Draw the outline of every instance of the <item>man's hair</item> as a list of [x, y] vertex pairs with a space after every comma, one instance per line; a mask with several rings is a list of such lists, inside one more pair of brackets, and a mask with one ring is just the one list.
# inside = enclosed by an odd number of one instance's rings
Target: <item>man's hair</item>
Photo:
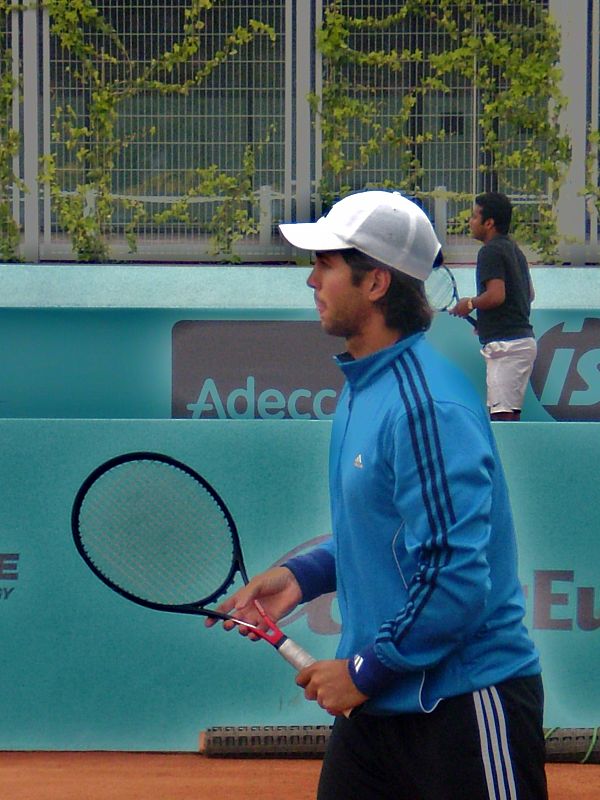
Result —
[[482, 209], [481, 216], [482, 223], [489, 219], [493, 219], [496, 230], [501, 234], [505, 235], [509, 233], [512, 216], [512, 206], [510, 201], [506, 195], [498, 192], [488, 192], [478, 195], [475, 199], [475, 204]]
[[352, 271], [352, 281], [354, 285], [360, 285], [366, 274], [378, 268], [387, 270], [391, 276], [390, 285], [384, 297], [377, 301], [376, 305], [382, 309], [386, 325], [392, 329], [401, 331], [404, 335], [408, 335], [429, 329], [433, 316], [433, 311], [429, 304], [425, 293], [423, 281], [414, 278], [384, 264], [354, 248], [339, 251]]

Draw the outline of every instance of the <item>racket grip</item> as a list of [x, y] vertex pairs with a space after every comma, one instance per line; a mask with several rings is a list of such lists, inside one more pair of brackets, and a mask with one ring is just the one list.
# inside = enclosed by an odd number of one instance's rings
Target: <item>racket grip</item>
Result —
[[286, 637], [277, 649], [284, 659], [294, 667], [298, 671], [316, 662], [316, 659], [312, 656], [293, 640]]
[[[316, 662], [316, 659], [295, 642], [287, 637], [278, 648], [279, 653], [298, 671]], [[345, 717], [349, 719], [353, 713], [355, 709], [348, 709], [343, 712]]]

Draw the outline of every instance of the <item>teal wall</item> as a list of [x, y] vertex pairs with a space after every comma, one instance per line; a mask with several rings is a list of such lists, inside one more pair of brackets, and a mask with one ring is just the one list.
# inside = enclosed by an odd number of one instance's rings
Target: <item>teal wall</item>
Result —
[[[172, 413], [172, 358], [175, 326], [182, 321], [317, 321], [311, 292], [306, 286], [307, 268], [249, 267], [188, 267], [45, 265], [0, 265], [0, 418], [170, 418]], [[592, 268], [534, 268], [537, 296], [532, 317], [540, 349], [538, 364], [525, 400], [523, 419], [529, 421], [600, 420], [600, 270]], [[470, 326], [443, 313], [437, 316], [429, 336], [434, 343], [464, 368], [484, 398], [484, 364]], [[456, 269], [461, 294], [474, 293], [473, 269]], [[320, 337], [324, 363], [329, 364], [333, 346], [342, 348], [341, 341]], [[256, 350], [245, 353], [240, 381], [253, 373]], [[275, 372], [285, 368], [288, 357], [275, 346], [272, 355]], [[210, 361], [197, 376], [198, 386], [212, 372]], [[290, 350], [296, 358], [303, 350], [301, 341]], [[330, 366], [332, 381], [338, 373]]]
[[[204, 630], [203, 619], [152, 611], [132, 604], [109, 590], [90, 571], [75, 550], [70, 530], [70, 512], [76, 491], [90, 470], [113, 455], [134, 450], [158, 450], [180, 459], [199, 471], [222, 496], [239, 528], [250, 573], [267, 566], [290, 549], [329, 532], [326, 471], [328, 423], [52, 420], [10, 420], [0, 422], [0, 437], [4, 454], [0, 464], [0, 483], [4, 500], [0, 509], [0, 552], [4, 553], [4, 580], [0, 580], [2, 628], [0, 658], [3, 692], [0, 749], [73, 749], [192, 750], [197, 747], [198, 733], [209, 725], [242, 724], [293, 724], [325, 720], [317, 705], [306, 703], [294, 682], [294, 671], [272, 648], [217, 629]], [[318, 656], [334, 655], [336, 636], [318, 636], [308, 631], [305, 616], [288, 627], [288, 633]]]
[[[294, 549], [330, 532], [326, 468], [330, 422], [282, 421], [5, 420], [0, 422], [2, 504], [0, 510], [0, 615], [2, 619], [0, 658], [3, 692], [0, 749], [64, 749], [195, 750], [199, 731], [213, 725], [327, 723], [329, 718], [295, 686], [293, 670], [265, 642], [254, 643], [219, 628], [204, 630], [202, 619], [147, 610], [114, 594], [92, 574], [76, 552], [70, 532], [70, 513], [75, 493], [89, 471], [114, 455], [135, 450], [160, 450], [189, 464], [211, 483], [226, 502], [238, 527], [250, 573], [266, 567]], [[596, 726], [600, 715], [597, 669], [600, 655], [599, 538], [597, 534], [597, 455], [600, 444], [600, 427], [593, 423], [508, 423], [495, 428], [508, 477], [519, 538], [521, 580], [529, 592], [527, 622], [541, 653], [547, 690], [546, 725], [566, 727]], [[317, 657], [333, 657], [336, 640], [336, 606], [327, 601], [312, 604], [284, 630]]]
[[[4, 682], [0, 749], [196, 750], [198, 732], [211, 725], [327, 723], [330, 719], [314, 704], [305, 702], [293, 679], [293, 670], [268, 647], [216, 629], [207, 632], [199, 619], [151, 611], [132, 604], [111, 592], [91, 574], [73, 547], [69, 515], [75, 493], [90, 471], [108, 458], [132, 450], [159, 450], [187, 463], [203, 475], [223, 497], [238, 526], [251, 573], [329, 533], [326, 463], [330, 423], [326, 420], [172, 420], [173, 330], [180, 320], [314, 322], [311, 293], [304, 286], [307, 270], [271, 268], [0, 266], [0, 492], [0, 673]], [[596, 673], [600, 655], [600, 539], [597, 534], [597, 474], [600, 428], [595, 422], [556, 422], [530, 388], [523, 423], [496, 424], [494, 428], [508, 478], [519, 537], [520, 575], [528, 596], [527, 622], [541, 653], [547, 690], [546, 725], [565, 727], [597, 726], [600, 702]], [[578, 397], [580, 410], [595, 392], [595, 327], [600, 301], [597, 270], [535, 270], [538, 293], [534, 323], [539, 337], [550, 331], [555, 339], [542, 392], [550, 399]], [[285, 630], [319, 658], [335, 652], [337, 621], [335, 602], [331, 596], [302, 609]], [[436, 321], [430, 337], [471, 375], [483, 397], [483, 364], [469, 326], [443, 314]], [[468, 294], [472, 269], [458, 272]], [[551, 385], [554, 380], [573, 383], [560, 391]], [[219, 332], [208, 326], [207, 339]]]

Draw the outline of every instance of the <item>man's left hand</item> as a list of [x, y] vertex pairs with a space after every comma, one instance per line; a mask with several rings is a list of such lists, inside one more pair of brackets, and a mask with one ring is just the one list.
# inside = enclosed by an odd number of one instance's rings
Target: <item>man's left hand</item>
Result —
[[470, 311], [468, 304], [468, 298], [461, 298], [453, 308], [448, 309], [448, 313], [453, 316], [461, 317], [465, 317], [469, 315]]
[[318, 661], [300, 671], [295, 682], [304, 689], [305, 697], [309, 700], [316, 700], [321, 707], [334, 716], [340, 716], [346, 714], [354, 708], [363, 704], [369, 698], [356, 687], [349, 674], [348, 661], [344, 659]]

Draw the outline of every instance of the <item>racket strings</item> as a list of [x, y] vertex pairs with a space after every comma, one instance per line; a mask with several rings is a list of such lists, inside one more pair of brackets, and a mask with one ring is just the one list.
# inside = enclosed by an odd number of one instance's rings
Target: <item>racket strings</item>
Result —
[[444, 311], [454, 304], [457, 299], [456, 285], [452, 274], [444, 267], [440, 267], [433, 270], [431, 274], [425, 282], [425, 290], [429, 304], [435, 309], [439, 311]]
[[211, 493], [187, 472], [165, 462], [133, 461], [121, 464], [102, 474], [90, 487], [81, 505], [79, 516], [79, 531], [81, 544], [93, 566], [110, 581], [125, 591], [143, 600], [165, 605], [184, 605], [214, 596], [228, 583], [234, 557], [232, 533], [227, 516]]

